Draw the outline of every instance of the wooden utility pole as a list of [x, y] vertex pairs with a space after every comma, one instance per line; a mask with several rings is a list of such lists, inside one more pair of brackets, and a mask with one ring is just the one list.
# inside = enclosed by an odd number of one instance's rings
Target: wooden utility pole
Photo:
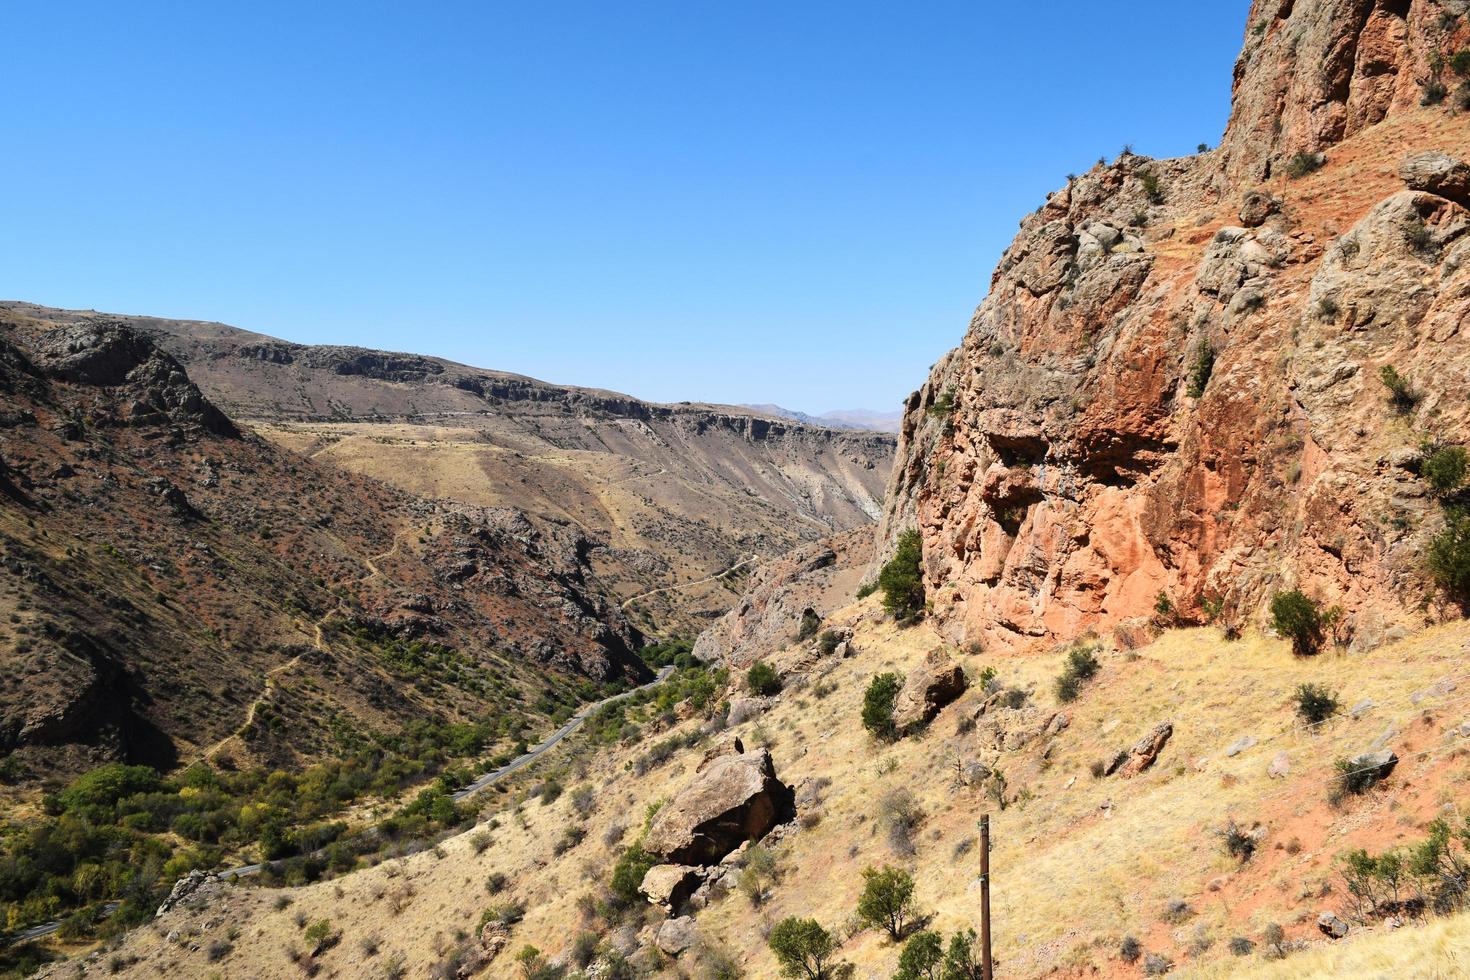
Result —
[[983, 814], [979, 821], [981, 854], [981, 956], [982, 980], [993, 980], [991, 929], [990, 914], [990, 823], [988, 814]]

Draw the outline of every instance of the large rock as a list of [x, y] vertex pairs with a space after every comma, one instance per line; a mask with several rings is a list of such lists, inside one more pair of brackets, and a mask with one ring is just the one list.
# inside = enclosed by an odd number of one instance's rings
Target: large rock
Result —
[[685, 916], [668, 920], [659, 925], [655, 934], [655, 943], [660, 951], [670, 956], [678, 956], [694, 945], [698, 937], [698, 931], [693, 917]]
[[1318, 916], [1317, 925], [1322, 933], [1332, 939], [1339, 939], [1345, 937], [1349, 931], [1349, 924], [1330, 911], [1324, 911]]
[[664, 864], [712, 865], [744, 842], [762, 838], [776, 824], [793, 816], [793, 790], [778, 780], [769, 751], [764, 749], [736, 755], [725, 755], [715, 759], [658, 812], [643, 842], [644, 849]]
[[1442, 152], [1433, 151], [1411, 155], [1402, 162], [1399, 169], [1399, 175], [1410, 189], [1436, 194], [1466, 206], [1470, 206], [1470, 167], [1460, 160]]
[[651, 903], [659, 907], [667, 914], [672, 914], [682, 908], [703, 881], [700, 869], [692, 866], [672, 864], [654, 865], [645, 875], [640, 888]]
[[1384, 780], [1391, 774], [1399, 760], [1396, 754], [1389, 748], [1364, 753], [1352, 758], [1351, 763], [1353, 769], [1371, 774], [1372, 782], [1378, 782]]
[[1121, 776], [1130, 777], [1138, 774], [1153, 765], [1162, 749], [1172, 735], [1172, 723], [1165, 722], [1156, 726], [1133, 746], [1127, 759], [1118, 771]]
[[928, 723], [947, 705], [959, 697], [966, 690], [967, 682], [962, 668], [941, 648], [930, 652], [918, 668], [910, 671], [894, 703], [893, 721], [900, 732], [911, 731]]

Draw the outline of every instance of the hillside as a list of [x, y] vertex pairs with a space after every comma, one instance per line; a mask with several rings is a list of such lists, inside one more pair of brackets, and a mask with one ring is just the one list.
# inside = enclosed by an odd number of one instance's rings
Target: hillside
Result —
[[1258, 623], [1270, 594], [1297, 587], [1327, 607], [1339, 606], [1354, 649], [1371, 648], [1392, 633], [1456, 614], [1424, 572], [1422, 557], [1445, 517], [1419, 472], [1424, 457], [1470, 438], [1470, 385], [1463, 328], [1470, 313], [1470, 186], [1462, 160], [1470, 157], [1465, 81], [1447, 62], [1470, 42], [1463, 4], [1294, 2], [1254, 2], [1236, 74], [1232, 118], [1220, 148], [1184, 159], [1153, 160], [1127, 152], [1076, 176], [1024, 220], [964, 338], [909, 401], [885, 511], [882, 556], [905, 528], [917, 527], [923, 539], [926, 584], [943, 634], [956, 642], [1019, 649], [1129, 622], [1166, 602], [1191, 621]]
[[[947, 932], [976, 925], [975, 817], [992, 813], [996, 952], [1003, 976], [1138, 976], [1142, 965], [1121, 959], [1122, 940], [1133, 935], [1146, 953], [1231, 976], [1315, 975], [1292, 964], [1352, 960], [1352, 946], [1331, 952], [1315, 921], [1324, 908], [1350, 916], [1336, 859], [1348, 848], [1415, 844], [1468, 776], [1462, 729], [1470, 629], [1458, 622], [1368, 654], [1294, 658], [1285, 642], [1254, 636], [1229, 643], [1213, 628], [1176, 631], [1135, 652], [1098, 646], [1099, 671], [1073, 704], [1058, 704], [1051, 687], [1065, 653], [959, 659], [972, 679], [990, 667], [995, 677], [942, 709], [922, 734], [889, 745], [872, 740], [859, 722], [864, 690], [873, 674], [892, 669], [913, 676], [940, 640], [927, 626], [896, 629], [870, 600], [832, 616], [827, 627], [851, 632], [852, 655], [821, 658], [793, 646], [770, 658], [784, 676], [787, 690], [724, 731], [696, 710], [651, 725], [633, 742], [556, 759], [516, 792], [484, 809], [480, 828], [426, 852], [287, 893], [216, 887], [129, 937], [121, 950], [123, 976], [205, 971], [210, 943], [234, 934], [223, 968], [243, 963], [261, 977], [297, 975], [289, 951], [306, 949], [298, 922], [328, 919], [341, 940], [313, 962], [339, 975], [376, 976], [389, 964], [480, 963], [487, 976], [513, 975], [512, 955], [530, 943], [555, 962], [570, 963], [581, 932], [655, 976], [702, 976], [722, 961], [755, 978], [777, 974], [764, 937], [787, 915], [813, 916], [843, 939], [837, 955], [864, 976], [888, 977], [900, 946], [851, 922], [866, 866], [911, 868], [929, 927]], [[645, 807], [679, 797], [712, 755], [732, 752], [732, 735], [750, 751], [769, 745], [778, 778], [797, 789], [797, 818], [766, 839], [753, 903], [736, 868], [693, 914], [694, 941], [675, 958], [656, 951], [664, 916], [644, 901], [621, 912], [608, 891], [616, 858], [640, 832]], [[1339, 805], [1328, 802], [1336, 759], [1363, 751], [1377, 739], [1396, 752], [1400, 762], [1386, 783]], [[1152, 764], [1132, 778], [1089, 771], [1165, 721], [1173, 730]], [[1290, 701], [1297, 683], [1326, 680], [1339, 692], [1344, 708], [1325, 725], [1303, 728]], [[1353, 923], [1351, 937], [1394, 937], [1401, 962], [1450, 963], [1413, 927]], [[1244, 861], [1228, 853], [1222, 835], [1232, 821], [1250, 836], [1255, 853]], [[570, 790], [548, 805], [524, 793], [550, 777]], [[523, 905], [524, 919], [504, 928], [481, 912]], [[1264, 935], [1279, 924], [1287, 957], [1278, 965]], [[693, 744], [651, 764], [655, 744]], [[988, 691], [1025, 691], [1014, 710]], [[1247, 956], [1230, 952], [1236, 937], [1251, 942]], [[1465, 929], [1455, 920], [1429, 930]], [[485, 891], [499, 873], [504, 890]]]
[[482, 721], [502, 748], [597, 691], [649, 676], [634, 652], [642, 637], [594, 589], [579, 529], [506, 511], [443, 507], [283, 451], [242, 430], [201, 395], [177, 362], [124, 324], [103, 322], [64, 327], [7, 312], [0, 320], [0, 388], [6, 399], [0, 426], [0, 611], [7, 623], [0, 637], [0, 745], [6, 753], [6, 783], [19, 784], [23, 799], [40, 785], [110, 760], [168, 769], [206, 757], [223, 766], [300, 766], [366, 737], [395, 736], [415, 725]]
[[[612, 392], [553, 385], [526, 377], [473, 368], [436, 358], [355, 348], [298, 345], [214, 323], [129, 317], [122, 320], [148, 334], [182, 363], [207, 397], [267, 439], [326, 463], [397, 486], [415, 495], [486, 507], [506, 507], [582, 528], [592, 541], [585, 556], [607, 594], [629, 604], [629, 612], [647, 632], [692, 634], [730, 606], [752, 558], [772, 558], [803, 542], [876, 520], [896, 441], [890, 434], [827, 429], [729, 406], [653, 404]], [[91, 323], [102, 315], [1, 303], [0, 307], [56, 323]], [[712, 578], [740, 565], [730, 577]]]

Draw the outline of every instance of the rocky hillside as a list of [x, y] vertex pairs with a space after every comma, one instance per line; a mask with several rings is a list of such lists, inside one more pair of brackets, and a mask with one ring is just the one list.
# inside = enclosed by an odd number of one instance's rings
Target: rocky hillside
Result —
[[1423, 568], [1426, 545], [1445, 520], [1418, 468], [1429, 451], [1470, 440], [1470, 369], [1463, 327], [1470, 318], [1470, 193], [1469, 65], [1470, 25], [1462, 2], [1260, 0], [1252, 5], [1235, 77], [1232, 118], [1220, 148], [1187, 159], [1153, 160], [1127, 152], [1072, 178], [1023, 221], [962, 341], [909, 400], [884, 519], [885, 550], [905, 528], [919, 528], [934, 619], [949, 639], [1019, 649], [1162, 611], [1193, 621], [1254, 621], [1270, 593], [1297, 587], [1326, 607], [1340, 606], [1355, 648], [1371, 647], [1391, 632], [1453, 613]]
[[640, 636], [589, 582], [588, 541], [577, 528], [501, 510], [443, 507], [283, 450], [239, 427], [202, 394], [178, 362], [129, 324], [96, 318], [63, 325], [11, 309], [0, 315], [0, 651], [0, 751], [7, 755], [7, 780], [27, 782], [117, 759], [167, 768], [207, 755], [218, 762], [288, 765], [337, 751], [344, 732], [398, 731], [418, 719], [488, 721], [510, 746], [527, 724], [538, 729], [556, 709], [608, 685], [648, 676], [633, 652]]
[[[774, 557], [803, 542], [876, 520], [895, 445], [895, 436], [806, 425], [743, 408], [693, 404], [659, 405], [607, 391], [567, 387], [413, 354], [294, 344], [218, 324], [136, 317], [123, 321], [152, 338], [179, 360], [211, 402], [280, 445], [423, 496], [488, 507], [508, 507], [579, 526], [594, 540], [585, 555], [607, 593], [617, 597], [644, 628], [693, 634], [730, 606], [750, 559]], [[58, 324], [95, 323], [101, 315], [10, 304], [0, 308]]]

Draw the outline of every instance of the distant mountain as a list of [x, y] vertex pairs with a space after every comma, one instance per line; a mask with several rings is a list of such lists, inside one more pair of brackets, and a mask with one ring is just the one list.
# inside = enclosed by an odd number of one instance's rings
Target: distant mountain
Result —
[[813, 415], [785, 408], [775, 404], [747, 404], [740, 407], [810, 425], [836, 429], [874, 431], [897, 433], [902, 417], [902, 411], [880, 412], [863, 409], [835, 410], [819, 415]]

